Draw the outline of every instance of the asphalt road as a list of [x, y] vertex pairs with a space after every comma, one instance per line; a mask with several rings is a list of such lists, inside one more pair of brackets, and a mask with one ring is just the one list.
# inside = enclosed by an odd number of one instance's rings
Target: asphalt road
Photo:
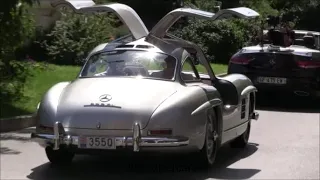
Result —
[[[222, 148], [218, 155], [215, 166], [207, 171], [200, 171], [193, 168], [189, 165], [188, 156], [174, 158], [172, 157], [133, 157], [127, 158], [104, 156], [77, 156], [72, 166], [60, 168], [51, 167], [46, 157], [43, 149], [37, 144], [29, 139], [32, 128], [12, 133], [1, 134], [1, 179], [32, 179], [36, 180], [49, 179], [77, 179], [77, 180], [94, 178], [97, 179], [166, 179], [179, 179], [183, 180], [192, 179], [304, 179], [320, 179], [319, 170], [319, 136], [320, 104], [310, 105], [310, 101], [303, 104], [291, 99], [270, 103], [270, 98], [263, 103], [269, 105], [260, 107], [260, 119], [253, 122], [250, 140], [250, 145], [244, 150], [231, 149], [227, 146]], [[317, 105], [319, 108], [315, 109]]]

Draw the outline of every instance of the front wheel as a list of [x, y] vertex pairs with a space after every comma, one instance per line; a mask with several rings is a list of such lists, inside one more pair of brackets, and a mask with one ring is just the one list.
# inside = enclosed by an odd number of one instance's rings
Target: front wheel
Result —
[[215, 160], [218, 149], [219, 148], [217, 139], [218, 137], [217, 128], [218, 128], [217, 124], [217, 120], [215, 114], [213, 113], [209, 113], [207, 119], [206, 132], [204, 145], [200, 152], [198, 152], [197, 160], [200, 161], [197, 165], [201, 167], [202, 168], [207, 168], [213, 165]]
[[250, 134], [251, 125], [251, 121], [249, 121], [246, 131], [241, 135], [235, 139], [236, 140], [231, 141], [230, 146], [233, 148], [245, 148], [247, 145], [249, 140]]

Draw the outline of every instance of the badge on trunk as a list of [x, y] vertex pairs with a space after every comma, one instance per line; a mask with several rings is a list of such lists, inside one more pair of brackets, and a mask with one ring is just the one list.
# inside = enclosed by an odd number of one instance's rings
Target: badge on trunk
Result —
[[273, 60], [275, 59], [270, 59], [269, 62], [272, 66], [276, 64], [277, 63]]
[[107, 102], [111, 100], [112, 99], [111, 95], [105, 94], [103, 96], [102, 94], [99, 98], [101, 102]]
[[99, 121], [98, 124], [96, 126], [97, 129], [100, 129], [101, 127], [101, 123]]

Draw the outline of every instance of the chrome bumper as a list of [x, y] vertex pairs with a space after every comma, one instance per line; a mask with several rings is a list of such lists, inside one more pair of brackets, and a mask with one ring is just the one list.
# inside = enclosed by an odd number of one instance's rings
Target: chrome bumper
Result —
[[[158, 137], [141, 137], [141, 130], [139, 124], [136, 123], [133, 127], [133, 133], [132, 137], [115, 137], [115, 147], [133, 147], [133, 152], [138, 152], [140, 149], [140, 147], [172, 147], [185, 146], [189, 144], [189, 139], [185, 137], [174, 138]], [[37, 139], [41, 141], [45, 141], [47, 143], [53, 144], [53, 149], [57, 151], [60, 147], [60, 145], [73, 145], [78, 146], [79, 142], [79, 136], [72, 136], [66, 134], [63, 127], [61, 123], [57, 122], [54, 125], [54, 134], [42, 134], [32, 133], [31, 136], [32, 139]]]
[[259, 118], [259, 113], [257, 112], [253, 112], [252, 115], [251, 119], [258, 120]]

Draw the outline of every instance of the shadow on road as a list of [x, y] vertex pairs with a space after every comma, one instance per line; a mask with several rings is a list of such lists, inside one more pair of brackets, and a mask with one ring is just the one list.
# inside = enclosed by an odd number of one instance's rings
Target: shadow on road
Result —
[[77, 180], [94, 178], [95, 179], [117, 179], [121, 180], [128, 179], [176, 179], [190, 180], [197, 179], [217, 178], [220, 179], [247, 179], [261, 171], [258, 169], [242, 169], [228, 168], [232, 164], [255, 153], [258, 148], [258, 144], [250, 143], [247, 148], [241, 150], [237, 149], [232, 149], [227, 146], [221, 148], [221, 149], [216, 160], [216, 164], [211, 168], [207, 170], [200, 170], [192, 167], [192, 163], [186, 155], [178, 157], [176, 156], [132, 156], [128, 157], [122, 156], [80, 156], [78, 154], [71, 165], [63, 167], [54, 167], [49, 163], [33, 168], [31, 174], [26, 177], [34, 180], [47, 179], [77, 179]]
[[23, 129], [17, 131], [13, 131], [19, 134], [25, 134], [30, 135], [30, 134], [35, 132], [35, 127], [31, 127]]
[[258, 93], [257, 96], [257, 105], [256, 109], [259, 110], [273, 111], [288, 112], [310, 113], [320, 113], [320, 100], [312, 99], [313, 98], [300, 97], [293, 95], [287, 94], [265, 93]]
[[16, 155], [21, 153], [22, 152], [18, 151], [5, 147], [0, 147], [0, 154], [5, 155], [3, 154], [7, 154]]
[[26, 141], [24, 142], [28, 141], [31, 141], [30, 136], [19, 136], [19, 134], [0, 134], [0, 141], [12, 140], [17, 141]]

